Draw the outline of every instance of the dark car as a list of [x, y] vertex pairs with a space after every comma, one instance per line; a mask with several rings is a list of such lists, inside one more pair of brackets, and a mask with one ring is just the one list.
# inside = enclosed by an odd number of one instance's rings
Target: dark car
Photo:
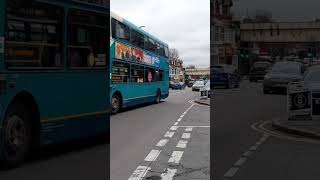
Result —
[[265, 75], [263, 83], [263, 92], [266, 93], [274, 92], [275, 91], [286, 92], [288, 83], [293, 82], [301, 81], [302, 79], [302, 75], [303, 69], [301, 63], [286, 61], [281, 61], [283, 62], [278, 62], [274, 64], [271, 70]]
[[266, 75], [271, 65], [271, 63], [270, 62], [266, 62], [265, 60], [265, 62], [261, 61], [262, 62], [255, 62], [252, 67], [250, 71], [249, 77], [249, 81], [251, 82], [255, 81], [256, 82], [259, 80], [263, 80], [265, 75]]
[[175, 89], [184, 89], [185, 87], [184, 83], [178, 82], [173, 82], [171, 86], [173, 86], [170, 88]]
[[320, 115], [320, 67], [319, 65], [315, 65], [317, 66], [310, 67], [304, 74], [303, 80], [306, 84], [312, 91], [312, 107], [313, 115]]
[[222, 86], [226, 87], [227, 88], [239, 87], [240, 85], [240, 76], [235, 67], [231, 65], [224, 64], [221, 64], [217, 65], [213, 65], [212, 68], [211, 83], [211, 87]]

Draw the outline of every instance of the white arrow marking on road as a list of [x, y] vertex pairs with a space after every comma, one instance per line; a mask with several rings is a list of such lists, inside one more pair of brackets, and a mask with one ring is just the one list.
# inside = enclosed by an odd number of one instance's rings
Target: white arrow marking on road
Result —
[[151, 150], [150, 152], [145, 159], [145, 161], [149, 161], [148, 162], [152, 161], [156, 161], [156, 160], [159, 155], [161, 151], [159, 150]]
[[190, 133], [183, 133], [181, 138], [185, 139], [189, 139], [190, 137]]
[[189, 141], [183, 140], [179, 140], [179, 141], [176, 147], [179, 148], [186, 148], [186, 146], [188, 142]]
[[139, 180], [143, 179], [143, 178], [151, 168], [147, 166], [138, 166], [136, 170], [134, 172], [129, 178], [128, 180]]
[[180, 161], [183, 154], [183, 151], [173, 151], [173, 152], [168, 162], [170, 163], [174, 163], [178, 164]]
[[167, 133], [163, 136], [166, 137], [170, 137], [171, 138], [174, 134], [174, 132], [173, 132], [167, 131], [169, 132], [165, 132]]
[[167, 168], [167, 172], [166, 173], [162, 173], [161, 176], [161, 180], [172, 180], [177, 170], [178, 169], [173, 169]]
[[161, 147], [165, 146], [169, 140], [167, 139], [163, 139], [159, 141], [156, 146]]

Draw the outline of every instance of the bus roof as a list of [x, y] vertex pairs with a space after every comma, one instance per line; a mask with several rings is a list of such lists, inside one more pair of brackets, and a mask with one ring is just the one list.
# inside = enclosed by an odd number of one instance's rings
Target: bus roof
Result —
[[130, 28], [135, 30], [153, 39], [159, 43], [165, 46], [166, 47], [168, 47], [168, 44], [162, 41], [156, 37], [147, 32], [140, 28], [135, 25], [129, 21], [121, 17], [115, 13], [111, 11], [110, 10], [111, 16], [111, 17], [117, 20], [130, 27]]

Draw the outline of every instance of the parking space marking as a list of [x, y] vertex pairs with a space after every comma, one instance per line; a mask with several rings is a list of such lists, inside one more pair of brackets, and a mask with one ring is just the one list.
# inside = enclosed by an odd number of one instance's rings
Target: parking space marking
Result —
[[144, 160], [148, 162], [155, 161], [156, 161], [156, 160], [159, 155], [161, 151], [159, 150], [151, 150], [149, 154], [148, 154]]
[[187, 127], [185, 130], [185, 131], [190, 132], [191, 132], [193, 128], [191, 127]]
[[179, 164], [179, 163], [184, 152], [182, 151], [173, 151], [173, 152], [168, 162], [170, 163], [174, 163]]
[[143, 179], [145, 175], [146, 175], [148, 171], [150, 171], [151, 168], [147, 166], [138, 166], [137, 168], [129, 178], [128, 180], [139, 180]]
[[166, 145], [169, 140], [170, 139], [161, 139], [157, 144], [156, 146], [158, 147], [162, 147]]
[[188, 141], [184, 140], [179, 140], [179, 141], [176, 147], [179, 148], [186, 148]]
[[170, 130], [173, 131], [177, 130], [178, 127], [176, 126], [171, 126]]
[[172, 180], [177, 170], [178, 169], [173, 169], [167, 168], [166, 170], [168, 171], [166, 173], [162, 173], [161, 176], [161, 180]]
[[189, 139], [191, 135], [190, 133], [183, 133], [181, 138], [184, 139]]

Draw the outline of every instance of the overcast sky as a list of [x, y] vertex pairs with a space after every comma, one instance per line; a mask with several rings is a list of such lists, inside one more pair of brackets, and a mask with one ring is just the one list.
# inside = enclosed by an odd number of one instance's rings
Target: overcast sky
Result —
[[209, 67], [210, 63], [210, 21], [209, 0], [133, 0], [111, 0], [111, 11], [117, 14], [138, 26], [147, 26], [143, 29], [169, 44], [169, 48], [174, 48], [178, 50], [181, 58], [184, 62], [184, 65], [194, 65], [197, 67]]
[[246, 15], [247, 8], [250, 16], [258, 9], [262, 9], [270, 11], [273, 15], [273, 19], [280, 21], [311, 21], [315, 18], [320, 18], [320, 0], [233, 0], [234, 4], [233, 9], [237, 16]]

